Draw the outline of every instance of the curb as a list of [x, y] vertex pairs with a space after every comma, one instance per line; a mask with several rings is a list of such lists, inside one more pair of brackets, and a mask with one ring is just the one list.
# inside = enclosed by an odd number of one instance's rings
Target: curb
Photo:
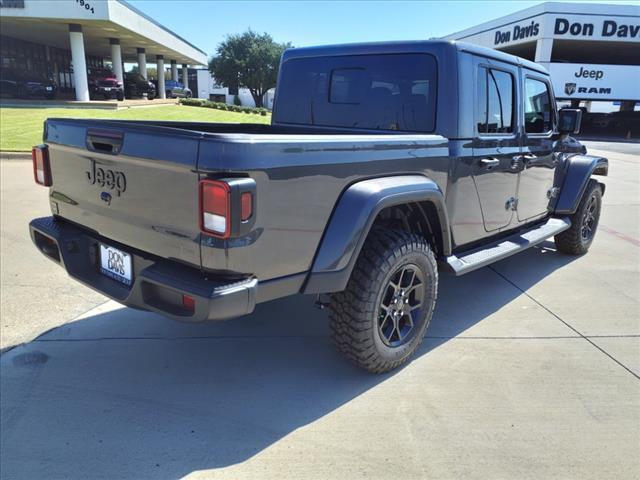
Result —
[[31, 160], [32, 156], [31, 157], [31, 152], [8, 152], [0, 151], [0, 160]]

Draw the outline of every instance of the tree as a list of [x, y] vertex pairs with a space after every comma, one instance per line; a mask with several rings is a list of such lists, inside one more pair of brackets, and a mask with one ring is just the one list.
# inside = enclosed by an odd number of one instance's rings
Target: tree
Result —
[[[157, 69], [152, 67], [147, 67], [147, 78], [152, 79], [157, 78]], [[132, 73], [139, 73], [139, 67], [136, 65], [134, 65], [129, 72]]]
[[217, 81], [225, 87], [244, 87], [249, 89], [257, 107], [263, 107], [263, 95], [271, 88], [275, 87], [280, 58], [285, 49], [291, 47], [290, 43], [282, 44], [276, 43], [268, 33], [258, 34], [250, 30], [237, 35], [229, 35], [217, 48], [216, 55], [209, 60], [209, 69]]

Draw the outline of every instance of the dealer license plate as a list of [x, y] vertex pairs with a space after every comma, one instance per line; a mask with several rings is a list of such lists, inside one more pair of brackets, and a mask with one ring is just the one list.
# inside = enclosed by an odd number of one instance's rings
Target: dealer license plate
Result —
[[100, 244], [100, 258], [101, 262], [100, 271], [105, 275], [126, 285], [130, 286], [132, 282], [132, 259], [130, 255], [124, 252], [107, 245]]

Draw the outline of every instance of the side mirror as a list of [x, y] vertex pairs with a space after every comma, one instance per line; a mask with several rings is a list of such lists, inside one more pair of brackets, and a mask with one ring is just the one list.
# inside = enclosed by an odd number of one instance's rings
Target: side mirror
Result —
[[582, 115], [582, 110], [578, 109], [561, 109], [559, 112], [559, 120], [558, 131], [562, 134], [577, 134], [580, 132], [580, 128]]

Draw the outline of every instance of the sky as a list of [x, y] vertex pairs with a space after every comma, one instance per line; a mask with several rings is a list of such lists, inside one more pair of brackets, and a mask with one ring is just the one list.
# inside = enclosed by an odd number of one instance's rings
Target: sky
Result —
[[[214, 54], [217, 46], [229, 34], [240, 33], [250, 28], [259, 33], [268, 32], [277, 42], [291, 42], [295, 47], [354, 42], [427, 39], [447, 35], [476, 25], [542, 3], [538, 1], [382, 1], [336, 1], [277, 1], [159, 0], [127, 0], [134, 6], [210, 55]], [[626, 3], [619, 1], [598, 1], [592, 3]]]

